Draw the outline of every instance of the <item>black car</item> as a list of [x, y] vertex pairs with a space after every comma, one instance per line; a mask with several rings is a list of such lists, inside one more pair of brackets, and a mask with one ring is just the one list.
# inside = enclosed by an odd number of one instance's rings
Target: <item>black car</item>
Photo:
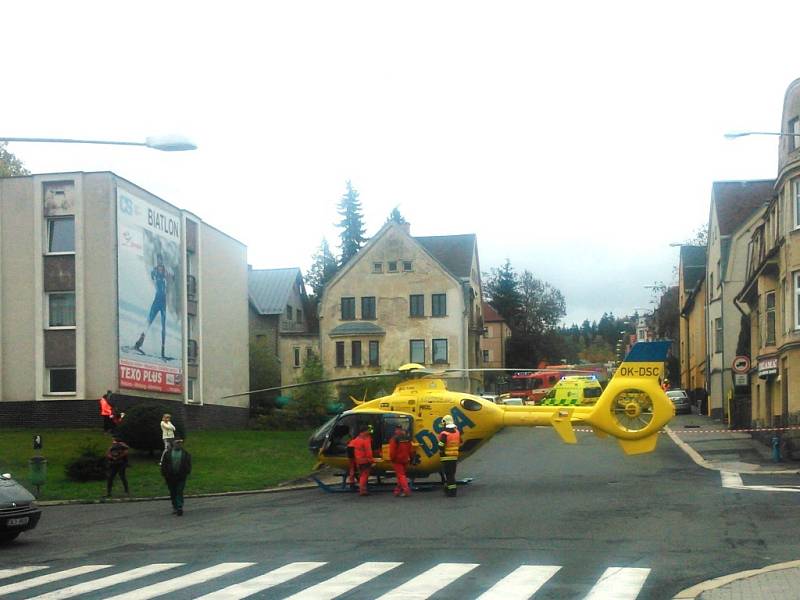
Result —
[[665, 392], [674, 405], [676, 414], [691, 414], [691, 404], [687, 393], [683, 390], [677, 389], [679, 390], [672, 390]]
[[8, 475], [10, 474], [0, 474], [0, 543], [13, 540], [22, 532], [35, 528], [41, 516], [41, 510], [35, 504], [35, 497]]

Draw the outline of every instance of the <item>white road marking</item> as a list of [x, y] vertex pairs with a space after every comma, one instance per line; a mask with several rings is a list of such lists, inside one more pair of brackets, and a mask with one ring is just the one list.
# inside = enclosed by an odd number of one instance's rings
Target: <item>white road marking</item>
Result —
[[445, 587], [466, 573], [476, 568], [479, 564], [457, 563], [441, 563], [415, 577], [400, 586], [381, 596], [377, 600], [424, 600]]
[[398, 562], [365, 562], [360, 565], [326, 581], [320, 583], [291, 596], [285, 600], [296, 600], [300, 599], [317, 600], [331, 600], [372, 579], [402, 564]]
[[326, 564], [325, 562], [297, 562], [288, 564], [259, 576], [200, 597], [194, 600], [236, 600], [247, 597], [269, 588], [274, 587]]
[[39, 576], [16, 583], [7, 585], [0, 587], [0, 596], [24, 590], [74, 576], [85, 574], [110, 567], [112, 565], [87, 565], [57, 572], [52, 572], [46, 575]]
[[522, 565], [497, 583], [476, 600], [527, 600], [547, 582], [561, 567], [554, 566]]
[[233, 562], [231, 563], [223, 563], [156, 584], [108, 598], [105, 600], [146, 600], [213, 579], [255, 564], [251, 562]]
[[71, 598], [82, 594], [87, 593], [129, 581], [149, 575], [161, 572], [185, 564], [183, 563], [155, 563], [113, 575], [71, 586], [35, 597], [30, 600], [50, 600]]
[[800, 486], [794, 486], [790, 485], [782, 486], [750, 485], [745, 485], [739, 473], [734, 472], [720, 471], [721, 478], [723, 487], [731, 489], [736, 489], [756, 491], [798, 492], [800, 492]]
[[9, 578], [14, 576], [23, 574], [39, 570], [50, 568], [46, 566], [27, 566], [23, 567], [8, 569], [0, 569], [0, 579]]
[[632, 568], [610, 567], [603, 574], [601, 578], [590, 591], [584, 600], [635, 600], [651, 570], [646, 568]]

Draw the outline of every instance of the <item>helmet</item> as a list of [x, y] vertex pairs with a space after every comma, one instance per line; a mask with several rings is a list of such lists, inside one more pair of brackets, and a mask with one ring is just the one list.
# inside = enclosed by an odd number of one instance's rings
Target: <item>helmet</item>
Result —
[[449, 425], [453, 425], [454, 423], [453, 417], [450, 415], [446, 415], [442, 417], [442, 422], [445, 427]]
[[456, 426], [454, 422], [450, 422], [445, 425], [446, 430], [447, 429], [456, 429]]

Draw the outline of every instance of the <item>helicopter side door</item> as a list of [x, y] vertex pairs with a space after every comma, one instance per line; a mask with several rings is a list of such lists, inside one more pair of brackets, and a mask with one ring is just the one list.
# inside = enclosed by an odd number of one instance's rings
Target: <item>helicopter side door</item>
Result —
[[357, 436], [361, 427], [365, 425], [371, 425], [373, 429], [373, 453], [380, 456], [381, 440], [381, 413], [371, 413], [363, 411], [343, 415], [337, 419], [323, 447], [323, 455], [329, 457], [347, 457], [347, 445], [349, 441]]
[[400, 425], [406, 432], [410, 438], [413, 434], [413, 417], [409, 415], [390, 413], [385, 413], [381, 415], [381, 446], [380, 455], [384, 460], [389, 461], [389, 443], [394, 434], [396, 427]]

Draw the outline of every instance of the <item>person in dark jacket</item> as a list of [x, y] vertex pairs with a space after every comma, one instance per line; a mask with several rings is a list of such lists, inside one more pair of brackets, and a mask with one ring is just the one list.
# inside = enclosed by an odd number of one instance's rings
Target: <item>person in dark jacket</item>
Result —
[[171, 451], [166, 454], [161, 464], [161, 471], [164, 478], [169, 489], [171, 501], [173, 506], [173, 514], [179, 516], [183, 516], [183, 492], [185, 487], [186, 479], [191, 472], [192, 467], [191, 462], [191, 456], [183, 447], [183, 439], [175, 439]]
[[129, 494], [129, 488], [126, 476], [126, 471], [128, 464], [128, 455], [129, 447], [118, 437], [114, 436], [113, 441], [106, 453], [106, 458], [108, 470], [107, 481], [107, 497], [111, 497], [112, 487], [114, 479], [118, 475], [124, 487], [125, 494]]

